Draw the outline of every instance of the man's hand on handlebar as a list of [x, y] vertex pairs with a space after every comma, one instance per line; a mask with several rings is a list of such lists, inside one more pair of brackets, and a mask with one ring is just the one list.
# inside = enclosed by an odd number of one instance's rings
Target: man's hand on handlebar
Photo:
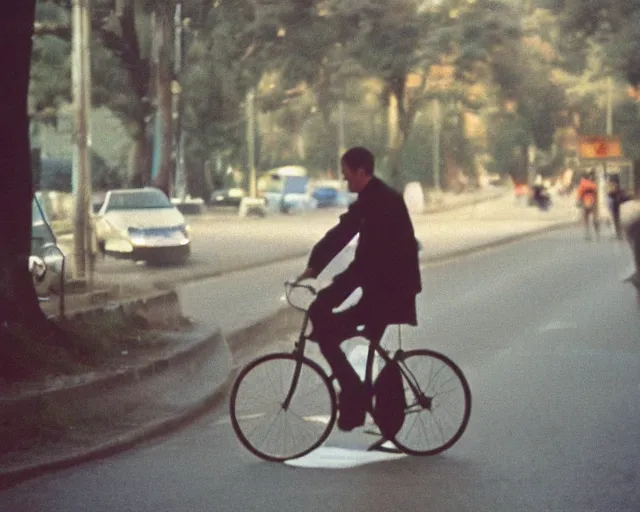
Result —
[[309, 267], [295, 280], [296, 284], [305, 279], [316, 278], [317, 274], [315, 270], [310, 267]]

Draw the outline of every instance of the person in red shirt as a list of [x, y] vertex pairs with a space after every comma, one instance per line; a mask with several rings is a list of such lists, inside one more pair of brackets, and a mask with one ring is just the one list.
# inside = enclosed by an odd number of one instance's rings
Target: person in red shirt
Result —
[[595, 176], [595, 170], [591, 169], [589, 172], [583, 175], [579, 183], [577, 191], [577, 201], [579, 206], [582, 210], [583, 216], [583, 223], [585, 230], [585, 236], [587, 240], [591, 239], [590, 221], [592, 221], [595, 234], [599, 239], [599, 223], [598, 200], [598, 193]]

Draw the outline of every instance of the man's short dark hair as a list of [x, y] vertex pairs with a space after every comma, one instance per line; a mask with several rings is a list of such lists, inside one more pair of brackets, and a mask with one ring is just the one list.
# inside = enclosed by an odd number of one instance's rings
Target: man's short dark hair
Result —
[[367, 175], [373, 175], [374, 171], [375, 159], [373, 154], [367, 149], [363, 147], [352, 147], [344, 153], [341, 159], [344, 164], [353, 170], [360, 168], [362, 168]]

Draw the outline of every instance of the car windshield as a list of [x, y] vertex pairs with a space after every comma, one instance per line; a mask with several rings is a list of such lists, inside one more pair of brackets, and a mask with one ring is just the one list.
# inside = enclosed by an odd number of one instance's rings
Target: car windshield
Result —
[[284, 188], [283, 192], [286, 194], [291, 193], [298, 194], [302, 194], [306, 193], [307, 188], [308, 178], [306, 177], [293, 176], [289, 176], [284, 179]]
[[149, 190], [150, 191], [126, 192], [116, 192], [111, 194], [106, 211], [119, 210], [155, 209], [169, 208], [173, 207], [171, 203], [162, 192]]

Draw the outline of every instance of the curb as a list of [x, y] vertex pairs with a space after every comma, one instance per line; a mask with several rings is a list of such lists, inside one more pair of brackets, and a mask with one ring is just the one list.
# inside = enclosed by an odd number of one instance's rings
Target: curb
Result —
[[[224, 397], [227, 389], [232, 384], [236, 369], [232, 368], [222, 382], [216, 383], [206, 395], [175, 415], [156, 421], [150, 422], [125, 434], [119, 435], [104, 443], [70, 455], [30, 465], [26, 465], [5, 471], [0, 472], [0, 489], [8, 488], [24, 481], [55, 471], [71, 467], [82, 463], [101, 459], [129, 449], [138, 444], [170, 433], [192, 422], [219, 404]], [[218, 328], [188, 348], [157, 359], [146, 364], [82, 384], [44, 394], [30, 396], [25, 400], [36, 406], [42, 400], [46, 401], [56, 394], [63, 400], [67, 394], [71, 394], [70, 401], [77, 397], [72, 395], [83, 394], [89, 400], [98, 393], [104, 392], [106, 388], [146, 381], [150, 377], [160, 375], [173, 367], [185, 362], [194, 361], [206, 351], [211, 351], [210, 357], [215, 357], [221, 344], [226, 344], [226, 340]], [[23, 400], [16, 400], [12, 403], [19, 406]]]
[[210, 334], [202, 337], [202, 339], [181, 350], [177, 350], [146, 363], [121, 370], [117, 370], [108, 374], [80, 383], [56, 389], [29, 392], [19, 398], [4, 398], [0, 396], [0, 404], [4, 406], [22, 404], [36, 403], [42, 400], [64, 400], [65, 396], [72, 399], [93, 394], [98, 394], [114, 387], [139, 382], [153, 376], [159, 375], [177, 365], [187, 362], [196, 357], [206, 350], [225, 341], [220, 330], [217, 329]]
[[116, 436], [113, 440], [79, 453], [47, 462], [0, 473], [0, 489], [5, 489], [34, 478], [53, 472], [73, 467], [83, 463], [100, 460], [117, 454], [132, 448], [140, 444], [169, 434], [194, 422], [219, 404], [225, 396], [235, 377], [235, 371], [231, 371], [226, 379], [219, 385], [213, 388], [212, 393], [193, 406], [180, 413], [166, 419], [151, 423], [120, 436]]
[[161, 326], [177, 322], [183, 317], [177, 293], [174, 289], [157, 289], [138, 292], [131, 297], [109, 297], [105, 302], [99, 303], [90, 298], [90, 304], [74, 308], [67, 312], [61, 318], [58, 311], [51, 311], [47, 308], [42, 310], [49, 320], [62, 323], [73, 321], [90, 321], [98, 317], [104, 320], [116, 322], [137, 317], [148, 325], [153, 326]]
[[[0, 489], [5, 489], [48, 473], [65, 469], [84, 463], [102, 459], [130, 449], [144, 442], [168, 435], [195, 422], [221, 403], [235, 379], [236, 374], [242, 368], [232, 361], [227, 377], [221, 382], [213, 386], [209, 394], [173, 416], [155, 422], [151, 422], [126, 434], [114, 437], [111, 441], [68, 456], [38, 464], [18, 468], [0, 473]], [[258, 321], [249, 326], [224, 336], [218, 329], [211, 337], [228, 346], [227, 337], [232, 343], [249, 338], [264, 338], [264, 328], [273, 320], [269, 317]], [[212, 341], [209, 339], [197, 344], [190, 349], [180, 352], [177, 356], [185, 360], [196, 357]], [[288, 308], [282, 308], [274, 317], [280, 318], [277, 329], [288, 327], [291, 316]], [[178, 363], [176, 359], [167, 358], [168, 362], [160, 363], [160, 371], [164, 371]], [[155, 361], [147, 365], [149, 371], [157, 366]], [[118, 382], [119, 376], [114, 376], [114, 382]]]
[[510, 191], [503, 191], [505, 190], [487, 196], [473, 199], [468, 202], [462, 202], [464, 203], [450, 205], [425, 207], [424, 211], [420, 215], [431, 215], [455, 210], [470, 206], [473, 206], [485, 202], [494, 201], [510, 195]]

